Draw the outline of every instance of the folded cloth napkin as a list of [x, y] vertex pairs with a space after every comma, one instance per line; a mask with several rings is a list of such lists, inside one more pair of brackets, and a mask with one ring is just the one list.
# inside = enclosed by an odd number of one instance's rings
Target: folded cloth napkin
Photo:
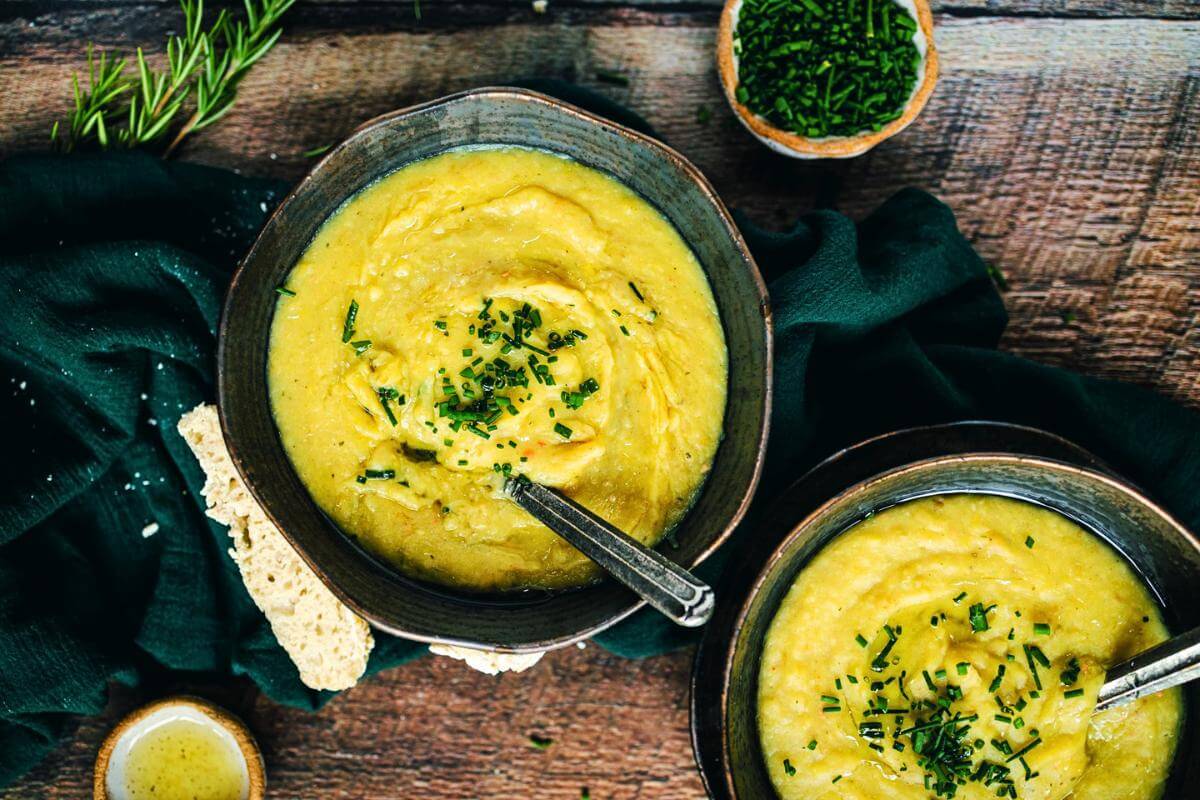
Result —
[[[285, 190], [280, 184], [134, 154], [20, 158], [0, 162], [0, 418], [8, 423], [0, 484], [0, 786], [15, 779], [49, 751], [79, 715], [101, 712], [109, 680], [134, 684], [168, 671], [247, 675], [276, 701], [314, 709], [328, 696], [305, 689], [241, 584], [222, 529], [206, 520], [198, 492], [204, 477], [175, 428], [180, 414], [212, 396], [215, 335], [221, 298], [235, 264]], [[889, 429], [966, 418], [1009, 420], [1050, 429], [1089, 448], [1145, 487], [1192, 528], [1200, 528], [1200, 417], [1146, 391], [1038, 365], [994, 350], [1007, 318], [984, 265], [958, 231], [948, 208], [927, 194], [907, 189], [858, 224], [831, 210], [810, 212], [787, 234], [766, 234], [742, 219], [740, 225], [769, 282], [777, 328], [776, 395], [763, 500], [832, 450]], [[659, 654], [693, 639], [654, 614], [643, 612], [597, 638], [609, 650], [628, 656]], [[541, 83], [538, 87], [639, 128], [646, 124], [621, 108], [568, 87]], [[420, 645], [380, 634], [369, 670], [394, 666], [425, 651]], [[708, 579], [717, 577], [720, 556], [703, 566]]]

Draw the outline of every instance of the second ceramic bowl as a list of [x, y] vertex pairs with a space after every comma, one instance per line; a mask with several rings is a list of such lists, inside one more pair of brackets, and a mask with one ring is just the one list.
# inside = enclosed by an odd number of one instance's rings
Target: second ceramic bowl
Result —
[[722, 542], [744, 514], [758, 480], [766, 440], [771, 390], [771, 319], [765, 287], [754, 262], [723, 204], [697, 169], [662, 143], [544, 95], [515, 88], [485, 88], [459, 94], [380, 117], [364, 125], [316, 166], [271, 217], [234, 278], [223, 311], [218, 350], [218, 400], [225, 437], [235, 464], [251, 491], [291, 544], [339, 598], [378, 628], [413, 639], [516, 652], [543, 650], [581, 640], [631, 614], [643, 604], [629, 591], [610, 580], [581, 589], [553, 594], [535, 592], [485, 596], [461, 594], [411, 580], [373, 557], [335, 527], [311, 499], [286, 456], [271, 415], [266, 378], [267, 345], [278, 287], [326, 219], [357, 191], [406, 164], [461, 146], [527, 146], [562, 154], [617, 178], [649, 201], [680, 231], [703, 267], [714, 294], [728, 347], [728, 397], [722, 439], [706, 483], [673, 536], [679, 547], [662, 552], [688, 569], [703, 560]]
[[[1095, 458], [1061, 438], [1037, 430], [995, 423], [966, 423], [897, 432], [856, 446], [828, 460], [785, 492], [749, 550], [718, 586], [726, 601], [707, 630], [696, 660], [692, 690], [692, 731], [695, 754], [710, 796], [722, 800], [760, 800], [775, 796], [762, 756], [758, 735], [757, 702], [760, 655], [771, 620], [798, 573], [821, 547], [868, 515], [913, 498], [949, 493], [979, 493], [1012, 497], [1055, 510], [1103, 538], [1131, 563], [1162, 605], [1167, 626], [1175, 633], [1200, 625], [1200, 609], [1194, 601], [1194, 587], [1200, 584], [1200, 541], [1140, 491], [1108, 472]], [[1186, 715], [1166, 798], [1185, 797], [1186, 788], [1200, 784], [1200, 742], [1193, 721], [1200, 710], [1200, 684], [1186, 688]]]

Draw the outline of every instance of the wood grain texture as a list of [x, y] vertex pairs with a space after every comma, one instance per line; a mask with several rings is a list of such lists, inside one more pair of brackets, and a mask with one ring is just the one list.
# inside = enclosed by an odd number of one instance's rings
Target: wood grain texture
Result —
[[[266, 759], [269, 797], [308, 800], [478, 798], [482, 800], [579, 799], [585, 786], [593, 798], [688, 800], [705, 796], [692, 762], [687, 724], [687, 683], [691, 653], [628, 662], [591, 646], [554, 652], [525, 674], [492, 677], [476, 673], [455, 660], [427, 658], [379, 676], [341, 695], [317, 715], [283, 708], [240, 686], [201, 687], [200, 691], [239, 715], [255, 733]], [[73, 740], [3, 796], [8, 800], [76, 800], [90, 796], [92, 764], [98, 744], [115, 720], [138, 705], [142, 697], [115, 687], [106, 717], [84, 721]], [[532, 746], [529, 736], [549, 737], [553, 743], [545, 750]]]
[[[928, 107], [912, 127], [862, 158], [844, 162], [794, 162], [772, 155], [743, 131], [721, 100], [712, 56], [717, 0], [551, 0], [549, 13], [535, 16], [525, 2], [425, 2], [418, 22], [408, 0], [300, 2], [281, 44], [250, 76], [234, 113], [186, 147], [183, 158], [293, 180], [306, 170], [305, 150], [336, 141], [373, 115], [456, 90], [527, 76], [559, 77], [591, 86], [633, 107], [709, 175], [726, 201], [759, 224], [782, 229], [813, 206], [836, 206], [860, 218], [902, 185], [920, 186], [947, 200], [979, 252], [1007, 275], [1011, 324], [1003, 346], [1043, 361], [1153, 387], [1200, 408], [1200, 5], [1191, 0], [945, 0], [935, 5], [944, 76]], [[370, 680], [314, 716], [275, 707], [238, 684], [206, 692], [246, 715], [267, 750], [274, 796], [305, 798], [577, 798], [586, 784], [595, 798], [688, 798], [701, 796], [687, 741], [686, 682], [690, 653], [628, 663], [592, 647], [552, 654], [530, 674], [491, 679], [457, 664], [427, 659]], [[119, 50], [159, 40], [179, 20], [172, 1], [76, 0], [0, 3], [0, 154], [42, 148], [50, 122], [66, 110], [69, 73], [80, 66], [85, 38]], [[121, 691], [104, 719], [85, 722], [75, 739], [6, 798], [84, 798], [93, 751], [110, 723], [139, 699]], [[628, 87], [603, 83], [596, 71], [612, 69], [629, 77]], [[556, 739], [547, 752], [528, 746], [530, 732]]]

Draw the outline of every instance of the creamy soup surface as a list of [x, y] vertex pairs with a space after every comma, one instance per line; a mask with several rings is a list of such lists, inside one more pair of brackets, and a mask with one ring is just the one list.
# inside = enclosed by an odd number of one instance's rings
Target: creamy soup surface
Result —
[[769, 629], [759, 674], [759, 734], [771, 779], [781, 798], [981, 798], [1010, 797], [1038, 800], [1152, 800], [1162, 794], [1182, 716], [1182, 695], [1174, 689], [1092, 716], [1106, 668], [1168, 638], [1156, 603], [1128, 565], [1102, 541], [1055, 512], [1016, 500], [981, 495], [947, 495], [908, 502], [868, 518], [831, 542], [799, 573]]
[[646, 544], [655, 544], [680, 520], [708, 472], [722, 431], [727, 375], [725, 343], [713, 296], [699, 263], [672, 225], [643, 199], [613, 178], [562, 157], [522, 148], [457, 150], [407, 166], [362, 191], [324, 224], [281, 288], [270, 339], [268, 378], [273, 412], [286, 452], [315, 500], [350, 536], [409, 574], [446, 585], [480, 591], [573, 586], [597, 576], [591, 562], [500, 494], [505, 476], [519, 474], [562, 491]]

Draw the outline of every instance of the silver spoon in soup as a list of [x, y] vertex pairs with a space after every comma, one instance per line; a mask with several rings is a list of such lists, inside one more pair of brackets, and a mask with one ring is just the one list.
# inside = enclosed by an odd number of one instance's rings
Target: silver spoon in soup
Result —
[[506, 480], [504, 491], [511, 499], [656, 609], [678, 624], [687, 627], [698, 627], [710, 620], [715, 604], [715, 594], [709, 586], [658, 552], [647, 547], [554, 489], [517, 477]]
[[1099, 712], [1131, 702], [1141, 697], [1171, 688], [1200, 678], [1200, 628], [1195, 628], [1172, 638], [1108, 670], [1105, 682], [1099, 691], [1095, 712]]

